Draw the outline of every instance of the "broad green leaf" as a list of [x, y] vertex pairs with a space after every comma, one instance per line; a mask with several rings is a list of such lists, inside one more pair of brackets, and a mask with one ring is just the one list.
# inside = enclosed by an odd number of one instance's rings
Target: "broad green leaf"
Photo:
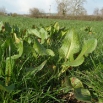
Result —
[[51, 56], [55, 56], [54, 52], [50, 49], [46, 49], [47, 54]]
[[41, 40], [41, 42], [44, 43], [44, 40], [48, 38], [48, 34], [46, 30], [43, 28], [42, 28], [39, 30], [41, 38], [40, 36]]
[[37, 54], [42, 55], [47, 55], [47, 52], [43, 45], [41, 44], [40, 44], [35, 38], [33, 47], [35, 51], [34, 52], [36, 51]]
[[68, 31], [63, 41], [63, 43], [60, 49], [59, 50], [60, 57], [68, 59], [71, 61], [74, 60], [74, 56], [73, 55], [78, 52], [79, 52], [80, 48], [78, 37], [73, 31], [73, 30], [69, 31]]
[[41, 38], [40, 32], [36, 29], [28, 29], [27, 32], [29, 34], [35, 35], [36, 36], [40, 38]]
[[70, 62], [70, 61], [65, 62], [64, 65], [67, 66], [77, 66], [81, 65], [84, 61], [84, 56], [88, 56], [88, 54], [93, 52], [95, 49], [97, 45], [97, 40], [95, 39], [88, 39], [90, 40], [85, 40], [82, 48], [81, 52], [76, 59]]
[[53, 51], [51, 49], [47, 49], [35, 39], [34, 42], [34, 43], [33, 47], [34, 51], [32, 51], [34, 56], [36, 56], [36, 54], [41, 55], [47, 55], [54, 56], [55, 55]]
[[36, 36], [40, 38], [41, 38], [41, 43], [44, 43], [45, 39], [47, 39], [49, 35], [48, 35], [47, 31], [43, 28], [40, 28], [40, 30], [34, 29], [28, 29], [27, 33], [28, 31], [28, 35], [29, 34], [35, 35]]
[[84, 55], [86, 56], [90, 53], [92, 53], [95, 49], [97, 45], [97, 39], [88, 39], [90, 40], [85, 40], [84, 43], [83, 47], [82, 45], [82, 50], [79, 56], [77, 57], [79, 58]]
[[83, 87], [83, 85], [81, 81], [77, 78], [75, 77], [71, 77], [70, 80], [71, 86], [74, 88], [79, 88]]
[[[81, 65], [84, 61], [84, 57], [80, 57], [82, 58], [78, 58], [73, 61], [70, 62], [69, 60], [62, 65], [69, 67], [72, 66], [76, 67], [74, 66], [78, 66]], [[65, 72], [67, 70], [66, 68]]]
[[48, 26], [44, 28], [47, 30], [45, 31], [51, 31], [52, 26]]
[[88, 89], [81, 88], [77, 88], [74, 90], [74, 94], [77, 99], [78, 100], [86, 102], [91, 103], [91, 95]]
[[35, 76], [38, 72], [42, 70], [45, 65], [47, 61], [46, 59], [44, 62], [37, 67], [35, 68], [28, 68], [27, 72], [25, 76], [25, 77], [33, 75]]

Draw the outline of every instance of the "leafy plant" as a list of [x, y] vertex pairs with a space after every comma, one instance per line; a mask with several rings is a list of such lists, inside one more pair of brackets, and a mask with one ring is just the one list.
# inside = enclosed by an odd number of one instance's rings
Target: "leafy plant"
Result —
[[[84, 40], [83, 44], [84, 45], [80, 46], [79, 41], [79, 39], [77, 35], [72, 31], [68, 31], [68, 32], [65, 37], [62, 44], [61, 49], [60, 47], [59, 52], [60, 58], [64, 58], [65, 59], [63, 64], [62, 65], [63, 68], [62, 69], [59, 74], [59, 76], [63, 73], [68, 70], [69, 67], [75, 67], [81, 65], [84, 61], [84, 57], [87, 57], [89, 53], [92, 53], [95, 49], [97, 45], [97, 40], [95, 39]], [[78, 54], [77, 55], [77, 56], [74, 55]]]
[[[78, 36], [73, 30], [66, 29], [65, 26], [61, 28], [57, 22], [49, 26], [44, 26], [46, 27], [40, 26], [41, 27], [30, 28], [22, 30], [18, 26], [14, 25], [12, 26], [8, 23], [4, 23], [4, 25], [1, 21], [0, 26], [0, 35], [1, 39], [0, 44], [1, 44], [0, 49], [0, 78], [1, 82], [0, 86], [1, 92], [2, 97], [1, 98], [2, 102], [19, 102], [23, 103], [28, 102], [34, 103], [32, 102], [38, 103], [52, 101], [56, 101], [61, 102], [61, 100], [59, 100], [55, 97], [61, 92], [61, 88], [60, 81], [61, 83], [60, 75], [62, 78], [62, 74], [64, 79], [67, 78], [63, 74], [67, 72], [70, 67], [76, 67], [80, 65], [84, 62], [84, 58], [94, 51], [97, 45], [97, 40], [92, 38], [87, 40], [83, 40], [83, 45], [80, 45], [80, 40]], [[70, 90], [73, 90], [75, 97], [79, 100], [86, 101], [90, 101], [91, 97], [91, 95], [88, 89], [85, 89], [84, 85], [82, 83], [79, 79], [75, 77], [71, 77], [66, 80], [70, 85], [67, 85], [68, 88], [71, 87]], [[4, 99], [4, 94], [6, 94], [5, 98]], [[8, 90], [12, 90], [10, 91], [8, 93]], [[65, 81], [64, 84], [66, 83]], [[86, 92], [87, 94], [84, 93]]]
[[72, 77], [71, 79], [70, 77], [70, 82], [73, 89], [74, 87], [74, 94], [77, 99], [81, 101], [90, 102], [91, 102], [91, 95], [88, 89], [84, 89], [84, 87], [82, 83], [78, 78], [74, 77]]

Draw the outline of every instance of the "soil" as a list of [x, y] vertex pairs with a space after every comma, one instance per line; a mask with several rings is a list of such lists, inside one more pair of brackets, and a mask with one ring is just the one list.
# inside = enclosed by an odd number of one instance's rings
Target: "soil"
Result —
[[[70, 93], [66, 93], [68, 94], [63, 94], [58, 96], [58, 98], [63, 100], [64, 102], [62, 103], [86, 103], [88, 102], [78, 101], [74, 96], [74, 94]], [[57, 103], [59, 102], [54, 102]]]

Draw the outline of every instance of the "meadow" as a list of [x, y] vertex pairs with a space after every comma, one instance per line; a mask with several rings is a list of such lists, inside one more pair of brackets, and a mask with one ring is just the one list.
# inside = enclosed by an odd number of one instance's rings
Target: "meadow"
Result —
[[68, 20], [37, 18], [22, 17], [16, 16], [17, 17], [7, 16], [0, 16], [0, 95], [0, 103], [86, 103], [103, 103], [103, 87], [102, 89], [103, 81], [103, 42], [102, 44], [103, 38], [103, 21], [94, 21], [72, 20]]

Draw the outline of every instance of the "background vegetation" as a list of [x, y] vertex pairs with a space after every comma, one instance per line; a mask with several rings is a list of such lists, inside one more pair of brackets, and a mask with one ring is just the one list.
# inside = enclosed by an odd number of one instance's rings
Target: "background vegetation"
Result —
[[[7, 44], [3, 45], [0, 45], [4, 47], [3, 50], [5, 51], [0, 52], [2, 54], [2, 58], [0, 63], [1, 67], [0, 70], [2, 68], [5, 69], [6, 57], [10, 57], [9, 50], [9, 43], [13, 49], [11, 53], [13, 55], [19, 51], [17, 51], [18, 47], [16, 43], [15, 45], [15, 40], [19, 40], [17, 39], [23, 40], [24, 44], [23, 46], [24, 51], [22, 55], [15, 60], [16, 64], [14, 66], [13, 75], [12, 73], [11, 80], [8, 86], [5, 87], [5, 80], [4, 69], [0, 74], [0, 81], [1, 81], [0, 85], [1, 85], [0, 89], [1, 95], [0, 97], [1, 103], [55, 103], [61, 103], [72, 102], [76, 103], [78, 98], [79, 101], [94, 102], [102, 103], [103, 99], [103, 93], [102, 89], [103, 81], [102, 83], [103, 75], [103, 57], [103, 47], [102, 43], [103, 37], [103, 23], [100, 21], [92, 21], [64, 20], [51, 19], [39, 18], [34, 18], [15, 16], [17, 17], [7, 16], [0, 16], [0, 20], [3, 21], [4, 27], [3, 29], [2, 25], [2, 21], [0, 25], [1, 25], [2, 29], [1, 27], [0, 37], [1, 41], [0, 42], [2, 44], [7, 40]], [[47, 56], [42, 56], [42, 51], [40, 56], [35, 57], [35, 55], [32, 55], [32, 52], [31, 47], [34, 47], [35, 37], [37, 40], [37, 35], [36, 37], [32, 35], [31, 31], [29, 31], [30, 38], [27, 34], [27, 30], [37, 29], [39, 32], [40, 28], [48, 28], [45, 30], [48, 30], [48, 35], [50, 32], [48, 26], [54, 28], [51, 34], [55, 35], [56, 34], [57, 34], [58, 29], [55, 29], [55, 27], [54, 22], [58, 22], [61, 30], [62, 28], [65, 33], [67, 29], [68, 30], [74, 29], [80, 40], [80, 44], [82, 44], [84, 39], [85, 40], [93, 38], [96, 38], [98, 42], [96, 49], [86, 58], [83, 64], [74, 68], [69, 68], [66, 74], [62, 75], [60, 79], [58, 79], [58, 73], [59, 73], [58, 69], [60, 66], [60, 61], [57, 62], [58, 57], [58, 53], [55, 58], [54, 58]], [[80, 85], [78, 86], [82, 87], [82, 86], [90, 92], [91, 96], [91, 100], [89, 99], [83, 99], [73, 94], [76, 94], [72, 91], [76, 88], [74, 87], [71, 89], [68, 84], [65, 89], [62, 85], [64, 81], [62, 81], [65, 76], [69, 76], [67, 77], [72, 80], [73, 79], [72, 77], [78, 78], [77, 81], [79, 80]], [[43, 46], [52, 50], [56, 53], [57, 53], [56, 49], [58, 49], [61, 44], [60, 39], [56, 39], [55, 40], [56, 36], [51, 36], [51, 37], [53, 41], [50, 45], [47, 45], [45, 41], [43, 45]], [[16, 33], [17, 38], [15, 39], [12, 33]], [[34, 70], [36, 71], [31, 72], [27, 69]], [[38, 52], [43, 50], [41, 48]], [[41, 31], [44, 33], [45, 35], [45, 31]], [[12, 38], [13, 36], [13, 39], [9, 39]], [[33, 73], [34, 75], [31, 74]], [[58, 28], [58, 24], [57, 27]]]

